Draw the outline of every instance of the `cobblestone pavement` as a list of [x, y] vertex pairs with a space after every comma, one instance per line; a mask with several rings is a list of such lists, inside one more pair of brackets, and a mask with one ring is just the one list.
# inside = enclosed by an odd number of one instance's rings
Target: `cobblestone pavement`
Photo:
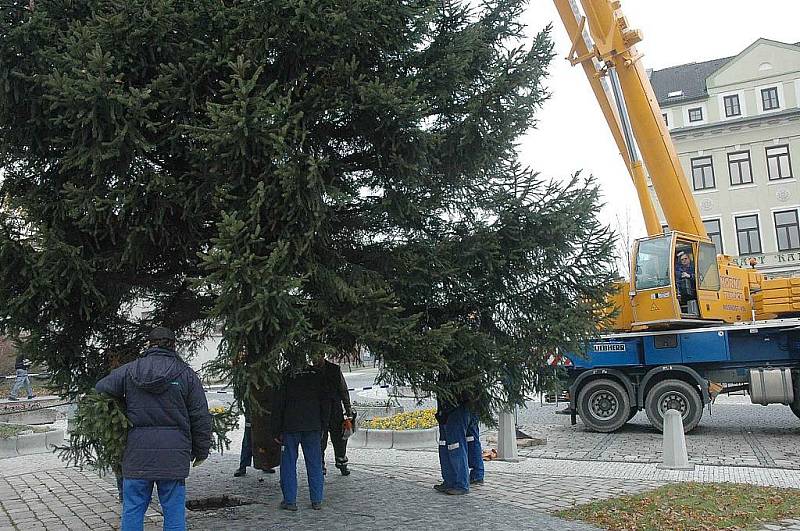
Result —
[[[244, 479], [228, 480], [232, 466], [209, 470], [206, 477], [196, 476], [188, 482], [192, 496], [205, 497], [218, 490], [222, 482], [226, 491], [253, 504], [209, 514], [190, 514], [190, 529], [217, 529], [221, 518], [227, 519], [226, 529], [384, 529], [483, 529], [489, 521], [494, 529], [587, 530], [596, 529], [585, 524], [570, 522], [549, 516], [536, 504], [499, 503], [495, 491], [486, 487], [476, 487], [467, 496], [448, 496], [436, 493], [431, 487], [436, 479], [431, 470], [405, 470], [369, 465], [354, 465], [353, 472], [348, 478], [332, 472], [325, 482], [325, 502], [321, 511], [311, 511], [306, 483], [301, 479], [298, 492], [298, 513], [276, 510], [281, 497], [277, 477], [252, 471]], [[532, 499], [536, 484], [528, 484], [525, 496]]]
[[[659, 470], [654, 463], [631, 460], [627, 462], [528, 457], [517, 463], [494, 461], [486, 463], [487, 483], [461, 498], [436, 494], [430, 486], [439, 480], [437, 452], [355, 449], [350, 450], [352, 476], [342, 477], [332, 468], [325, 485], [325, 503], [322, 511], [311, 511], [307, 486], [301, 469], [297, 514], [276, 509], [281, 498], [278, 476], [251, 470], [244, 479], [231, 477], [238, 464], [238, 452], [212, 456], [204, 465], [193, 470], [187, 484], [190, 501], [226, 494], [247, 503], [239, 507], [187, 513], [190, 529], [438, 529], [483, 529], [489, 524], [498, 529], [588, 530], [592, 527], [555, 518], [548, 514], [570, 506], [624, 494], [642, 492], [673, 481], [725, 481], [800, 488], [800, 470], [790, 468], [699, 465], [692, 472]], [[116, 529], [120, 518], [114, 483], [89, 471], [66, 468], [54, 455], [44, 454], [0, 460], [0, 529]], [[605, 435], [587, 434], [575, 447], [587, 452], [609, 442]], [[766, 525], [763, 529], [800, 531], [800, 523], [796, 520]], [[148, 513], [148, 531], [161, 528], [156, 503]], [[231, 447], [238, 450], [241, 431], [235, 432]]]
[[[487, 483], [463, 498], [438, 495], [430, 487], [438, 479], [436, 453], [387, 450], [352, 450], [351, 455], [353, 474], [347, 478], [333, 473], [326, 479], [326, 502], [322, 511], [312, 511], [307, 503], [307, 483], [301, 478], [298, 499], [300, 511], [293, 513], [278, 512], [277, 505], [281, 498], [277, 475], [251, 471], [245, 478], [233, 478], [231, 473], [237, 466], [237, 455], [214, 456], [203, 466], [194, 470], [187, 484], [190, 500], [229, 494], [249, 504], [236, 508], [202, 512], [189, 512], [190, 529], [365, 529], [369, 528], [474, 529], [485, 527], [486, 522], [499, 529], [592, 529], [581, 524], [567, 522], [547, 516], [547, 512], [599, 499], [651, 489], [671, 481], [737, 481], [780, 486], [800, 487], [800, 472], [738, 467], [699, 467], [693, 472], [662, 471], [649, 464], [628, 463], [576, 462], [567, 463], [545, 459], [526, 459], [518, 463], [487, 462]], [[0, 529], [115, 529], [119, 518], [119, 508], [113, 483], [90, 472], [65, 467], [51, 454], [4, 460], [0, 482]], [[763, 529], [800, 529], [800, 524], [795, 521], [772, 525]], [[147, 530], [159, 529], [159, 514], [151, 509]]]
[[[772, 405], [767, 407], [750, 404], [745, 397], [720, 397], [710, 416], [706, 414], [698, 427], [685, 437], [690, 462], [703, 465], [743, 467], [761, 467], [800, 470], [800, 422], [786, 406]], [[594, 433], [585, 429], [579, 418], [577, 425], [571, 427], [569, 415], [555, 415], [556, 405], [532, 405], [519, 413], [519, 421], [525, 431], [533, 436], [546, 439], [548, 444], [520, 449], [520, 456], [564, 460], [604, 461], [638, 463], [656, 463], [661, 461], [662, 436], [649, 425], [645, 414], [641, 412], [618, 432], [611, 434]]]
[[[248, 504], [234, 508], [188, 513], [189, 528], [238, 530], [261, 529], [438, 529], [479, 529], [489, 520], [496, 529], [524, 529], [590, 531], [595, 528], [581, 523], [564, 521], [547, 515], [539, 505], [532, 503], [498, 503], [494, 496], [483, 496], [484, 491], [477, 488], [468, 496], [447, 496], [436, 493], [431, 486], [436, 479], [435, 470], [417, 470], [401, 479], [394, 468], [360, 465], [349, 478], [332, 473], [326, 480], [325, 504], [322, 511], [312, 511], [307, 500], [308, 490], [301, 471], [297, 514], [280, 511], [277, 506], [281, 498], [278, 476], [251, 470], [245, 478], [233, 478], [231, 474], [238, 462], [238, 455], [214, 456], [200, 468], [194, 470], [187, 484], [189, 500], [195, 500], [228, 494]], [[3, 476], [0, 480], [0, 530], [51, 530], [118, 529], [119, 508], [116, 498], [116, 489], [110, 478], [99, 478], [95, 473], [65, 467], [55, 456], [44, 454], [3, 460]], [[160, 529], [161, 516], [156, 509], [150, 509], [145, 527], [149, 531]], [[532, 494], [536, 485], [530, 484], [526, 491]], [[413, 458], [414, 453], [408, 452], [403, 459]]]
[[[113, 529], [118, 527], [120, 516], [116, 485], [107, 478], [100, 478], [96, 474], [65, 467], [55, 456], [46, 454], [2, 460], [2, 476], [0, 480], [0, 531], [18, 529], [27, 531], [42, 530], [52, 531], [98, 529]], [[149, 525], [160, 525], [162, 518], [158, 510], [152, 508], [147, 512], [145, 521]]]

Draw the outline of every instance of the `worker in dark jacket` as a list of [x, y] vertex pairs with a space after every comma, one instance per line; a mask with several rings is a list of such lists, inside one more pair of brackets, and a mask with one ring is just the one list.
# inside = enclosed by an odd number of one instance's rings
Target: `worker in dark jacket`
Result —
[[322, 459], [320, 448], [321, 433], [329, 414], [329, 408], [324, 387], [322, 371], [312, 366], [308, 366], [298, 371], [287, 370], [284, 374], [282, 384], [276, 393], [273, 408], [272, 430], [275, 438], [282, 446], [280, 469], [280, 480], [283, 497], [280, 508], [296, 512], [297, 480], [296, 466], [298, 455], [298, 446], [302, 445], [303, 453], [307, 472], [312, 508], [316, 510], [320, 509], [323, 498], [323, 488]]
[[165, 327], [155, 327], [149, 335], [149, 347], [141, 358], [117, 368], [96, 384], [96, 390], [123, 399], [130, 424], [122, 464], [123, 496], [122, 531], [143, 530], [144, 515], [150, 503], [153, 485], [157, 485], [159, 500], [163, 513], [165, 530], [185, 530], [185, 479], [188, 475], [192, 459], [196, 466], [208, 457], [211, 441], [212, 420], [201, 383], [197, 375], [175, 352], [175, 334]]
[[323, 474], [326, 470], [324, 462], [329, 433], [335, 456], [335, 465], [340, 471], [343, 476], [349, 475], [348, 460], [346, 455], [347, 441], [344, 437], [343, 426], [345, 417], [352, 418], [352, 410], [348, 388], [340, 366], [325, 359], [321, 356], [316, 363], [318, 368], [322, 370], [326, 392], [328, 396], [330, 413], [327, 423], [322, 429], [321, 449], [323, 468]]

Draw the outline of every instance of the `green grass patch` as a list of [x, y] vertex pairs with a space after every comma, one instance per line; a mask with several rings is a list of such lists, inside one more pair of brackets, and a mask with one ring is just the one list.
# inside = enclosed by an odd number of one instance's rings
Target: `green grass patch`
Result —
[[11, 424], [0, 424], [0, 439], [6, 439], [17, 435], [20, 433], [28, 431], [32, 431], [36, 433], [49, 431], [49, 428], [45, 428], [34, 426]]
[[800, 516], [800, 490], [727, 483], [674, 483], [642, 494], [625, 496], [592, 503], [557, 512], [557, 516], [573, 520], [581, 520], [609, 530], [669, 530], [694, 531], [747, 529], [757, 525]]

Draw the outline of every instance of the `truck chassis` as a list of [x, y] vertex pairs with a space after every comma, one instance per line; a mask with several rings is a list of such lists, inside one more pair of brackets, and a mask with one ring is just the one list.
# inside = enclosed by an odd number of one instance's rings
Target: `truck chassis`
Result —
[[606, 334], [588, 344], [585, 355], [569, 355], [572, 365], [567, 368], [570, 401], [569, 410], [574, 426], [578, 415], [587, 428], [600, 432], [612, 432], [618, 430], [640, 410], [645, 411], [652, 426], [661, 432], [665, 412], [671, 408], [681, 412], [685, 432], [689, 432], [700, 423], [704, 408], [719, 394], [740, 391], [748, 392], [753, 403], [765, 405], [775, 403], [789, 405], [800, 419], [800, 318], [789, 318], [660, 331], [633, 332]]

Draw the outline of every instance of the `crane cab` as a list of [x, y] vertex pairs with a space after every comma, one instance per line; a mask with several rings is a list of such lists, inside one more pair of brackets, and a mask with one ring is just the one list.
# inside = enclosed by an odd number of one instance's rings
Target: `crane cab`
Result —
[[731, 263], [727, 256], [717, 255], [714, 243], [694, 235], [674, 231], [670, 233], [637, 240], [634, 246], [631, 265], [632, 277], [629, 284], [630, 329], [672, 328], [676, 327], [741, 321], [749, 318], [751, 309], [750, 288], [746, 271]]

